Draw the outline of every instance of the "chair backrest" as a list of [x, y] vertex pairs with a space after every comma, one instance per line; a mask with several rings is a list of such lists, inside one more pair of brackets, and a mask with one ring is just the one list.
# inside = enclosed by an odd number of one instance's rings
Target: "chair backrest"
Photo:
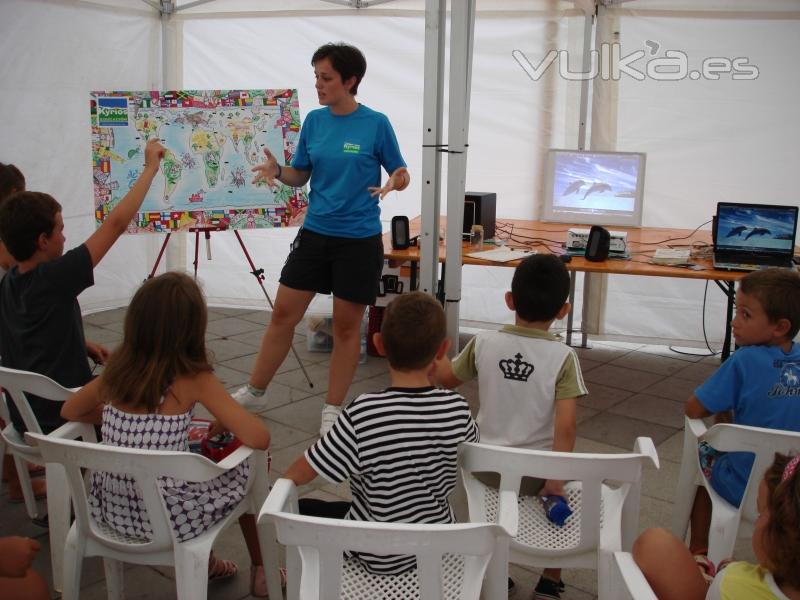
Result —
[[[519, 493], [522, 476], [575, 481], [581, 482], [581, 506], [577, 515], [580, 519], [579, 539], [575, 545], [569, 548], [569, 554], [590, 551], [599, 547], [602, 500], [602, 484], [609, 480], [622, 482], [621, 491], [623, 503], [636, 485], [633, 509], [638, 520], [638, 494], [643, 466], [649, 461], [658, 468], [659, 460], [651, 438], [641, 437], [636, 440], [633, 453], [614, 454], [572, 453], [533, 450], [474, 443], [463, 443], [459, 449], [462, 477], [468, 498], [471, 522], [482, 521], [492, 512], [486, 504], [485, 487], [470, 475], [476, 472], [491, 472], [500, 474], [501, 505], [498, 511], [500, 518], [504, 518], [502, 496], [504, 492]], [[623, 522], [623, 534], [632, 544], [636, 525]]]
[[[161, 494], [158, 479], [164, 476], [191, 482], [207, 481], [226, 472], [231, 464], [235, 464], [254, 451], [250, 448], [242, 446], [220, 463], [215, 463], [197, 454], [175, 451], [159, 451], [117, 447], [57, 438], [29, 432], [24, 435], [29, 443], [38, 447], [45, 462], [61, 464], [65, 469], [73, 501], [76, 523], [81, 536], [94, 539], [100, 544], [118, 551], [144, 553], [163, 551], [172, 547], [174, 536], [169, 517], [169, 510]], [[89, 514], [88, 495], [82, 469], [130, 475], [140, 490], [151, 526], [152, 536], [150, 540], [122, 536], [94, 521]]]
[[632, 555], [626, 552], [615, 552], [610, 564], [612, 571], [610, 579], [610, 583], [615, 593], [616, 600], [658, 600], [656, 595], [642, 572], [634, 561]]
[[800, 432], [785, 431], [732, 424], [715, 424], [702, 435], [702, 439], [717, 450], [727, 452], [750, 452], [756, 455], [740, 507], [741, 515], [746, 521], [753, 523], [759, 515], [756, 505], [759, 484], [767, 470], [773, 463], [775, 453], [794, 454], [800, 451]]
[[[297, 514], [297, 493], [293, 481], [279, 478], [275, 483], [259, 515], [259, 521], [266, 519], [274, 523], [280, 543], [299, 549], [301, 565], [300, 597], [304, 599], [339, 600], [342, 587], [343, 554], [346, 550], [376, 554], [416, 555], [417, 561], [417, 579], [420, 600], [433, 600], [443, 597], [444, 581], [453, 573], [445, 573], [446, 556], [457, 555], [464, 558], [459, 598], [478, 598], [483, 577], [499, 538], [510, 535], [501, 526], [488, 524], [459, 524], [435, 525], [367, 522], [310, 517]], [[384, 597], [409, 598], [410, 593], [396, 590], [394, 594], [384, 590]], [[296, 574], [286, 558], [290, 579], [290, 597]]]
[[42, 431], [26, 397], [25, 392], [56, 402], [64, 402], [74, 391], [64, 387], [44, 375], [32, 372], [0, 367], [0, 387], [4, 388], [19, 412], [28, 431], [40, 434]]

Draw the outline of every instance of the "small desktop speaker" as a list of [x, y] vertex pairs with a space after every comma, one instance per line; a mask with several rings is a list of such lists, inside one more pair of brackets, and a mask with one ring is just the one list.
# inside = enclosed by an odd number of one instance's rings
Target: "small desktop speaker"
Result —
[[484, 240], [492, 239], [495, 234], [496, 208], [496, 193], [474, 192], [465, 192], [465, 198], [463, 228], [462, 230], [464, 234], [470, 234], [473, 225], [482, 225], [484, 234]]
[[393, 249], [407, 249], [410, 245], [409, 219], [405, 216], [394, 216], [391, 221], [391, 240]]
[[601, 226], [593, 225], [589, 233], [585, 254], [586, 259], [593, 262], [600, 262], [604, 261], [608, 258], [610, 247], [610, 232]]

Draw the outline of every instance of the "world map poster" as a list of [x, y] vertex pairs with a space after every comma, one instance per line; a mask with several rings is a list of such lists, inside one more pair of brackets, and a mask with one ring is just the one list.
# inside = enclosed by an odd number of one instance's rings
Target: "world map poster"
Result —
[[133, 185], [143, 168], [145, 143], [152, 137], [160, 139], [167, 152], [140, 210], [128, 228], [129, 232], [169, 232], [199, 226], [220, 226], [236, 229], [263, 228], [287, 226], [292, 215], [308, 204], [305, 188], [293, 188], [279, 184], [274, 188], [262, 182], [254, 185], [251, 168], [264, 161], [263, 148], [267, 148], [284, 164], [290, 163], [295, 151], [300, 129], [298, 97], [296, 89], [263, 89], [257, 90], [114, 91], [90, 93], [95, 218], [99, 225]]

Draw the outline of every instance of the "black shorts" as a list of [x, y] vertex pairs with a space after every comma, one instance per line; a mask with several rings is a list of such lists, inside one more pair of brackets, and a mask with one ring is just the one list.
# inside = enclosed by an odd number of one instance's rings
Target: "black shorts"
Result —
[[311, 291], [326, 294], [332, 293], [334, 297], [358, 304], [371, 305], [375, 303], [384, 260], [382, 237], [380, 234], [366, 238], [345, 238], [320, 234], [301, 228], [292, 245], [292, 249], [281, 272], [280, 283], [292, 289]]

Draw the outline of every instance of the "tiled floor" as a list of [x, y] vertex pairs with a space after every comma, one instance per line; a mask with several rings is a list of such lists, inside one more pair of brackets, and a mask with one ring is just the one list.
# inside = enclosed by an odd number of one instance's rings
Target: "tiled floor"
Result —
[[[590, 394], [579, 402], [577, 452], [629, 452], [637, 436], [650, 436], [656, 444], [661, 462], [661, 470], [649, 468], [644, 476], [640, 528], [658, 525], [668, 526], [672, 510], [672, 497], [678, 473], [682, 443], [683, 403], [696, 385], [715, 370], [719, 358], [678, 355], [665, 347], [594, 341], [591, 348], [578, 350]], [[301, 323], [295, 336], [295, 348], [315, 386], [310, 389], [296, 360], [290, 353], [268, 390], [269, 401], [263, 416], [272, 434], [272, 467], [275, 475], [282, 474], [291, 462], [316, 438], [327, 381], [329, 354], [308, 352], [304, 327]], [[217, 374], [230, 390], [247, 381], [268, 316], [265, 312], [217, 308], [210, 309], [207, 339], [215, 357]], [[209, 596], [211, 600], [248, 598], [247, 555], [238, 527], [232, 527], [222, 534], [216, 549], [220, 556], [237, 560], [243, 572], [231, 581], [210, 584]], [[50, 580], [48, 533], [30, 522], [22, 504], [9, 504], [4, 489], [0, 501], [0, 535], [26, 535], [40, 540], [43, 547], [34, 566]], [[171, 570], [130, 566], [126, 576], [127, 598], [165, 599], [175, 597]], [[88, 316], [84, 318], [86, 338], [112, 347], [121, 340], [123, 308]], [[371, 357], [357, 371], [349, 396], [384, 388], [389, 382], [385, 360]], [[563, 577], [568, 586], [563, 599], [582, 600], [596, 597], [596, 577], [593, 571], [566, 570]], [[102, 564], [93, 558], [84, 565], [81, 599], [91, 600], [105, 598]], [[539, 572], [511, 566], [511, 572], [517, 584], [513, 598], [528, 599]], [[308, 486], [305, 492], [324, 499], [349, 498], [347, 485], [332, 486], [319, 479]], [[477, 385], [473, 382], [464, 386], [460, 391], [477, 407]], [[747, 541], [737, 545], [737, 557], [752, 558]]]

